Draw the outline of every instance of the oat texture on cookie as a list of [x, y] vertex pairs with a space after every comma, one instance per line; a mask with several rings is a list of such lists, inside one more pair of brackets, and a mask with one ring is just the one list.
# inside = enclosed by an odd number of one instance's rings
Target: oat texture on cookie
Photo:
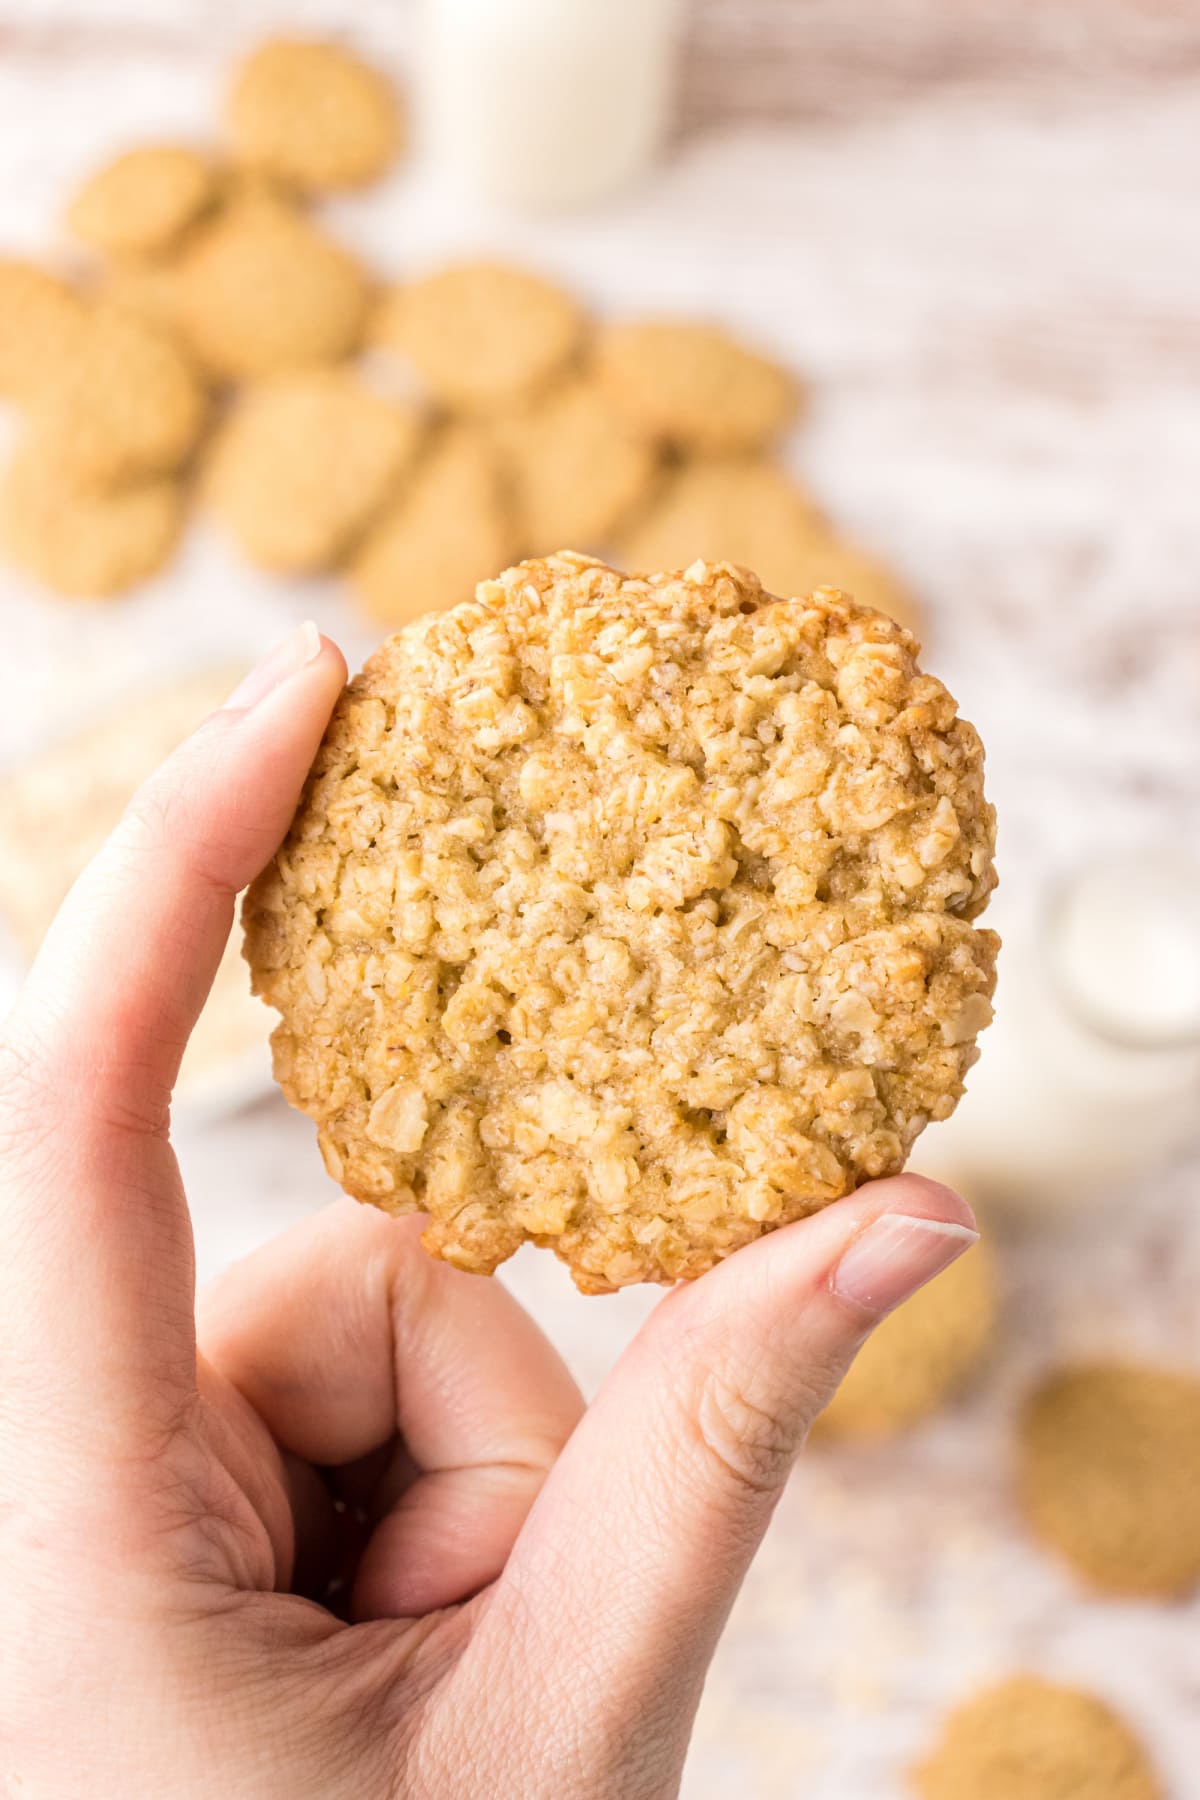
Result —
[[832, 591], [779, 602], [742, 569], [697, 563], [684, 574], [631, 579], [583, 556], [565, 555], [514, 567], [454, 611], [419, 621], [383, 644], [340, 701], [287, 841], [246, 900], [247, 949], [257, 989], [283, 1016], [274, 1038], [277, 1075], [290, 1099], [315, 1118], [327, 1167], [349, 1193], [395, 1212], [426, 1211], [428, 1248], [465, 1268], [488, 1272], [526, 1240], [554, 1248], [586, 1292], [695, 1275], [765, 1230], [818, 1208], [867, 1178], [898, 1170], [922, 1126], [953, 1111], [991, 1009], [996, 938], [973, 923], [993, 887], [993, 815], [983, 795], [981, 743], [941, 684], [919, 670], [908, 634]]

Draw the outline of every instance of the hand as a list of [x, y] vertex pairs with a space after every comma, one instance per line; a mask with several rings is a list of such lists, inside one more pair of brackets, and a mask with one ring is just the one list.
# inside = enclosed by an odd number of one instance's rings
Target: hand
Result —
[[307, 627], [279, 649], [145, 786], [53, 925], [0, 1046], [0, 1765], [5, 1793], [103, 1800], [177, 1796], [599, 1800], [675, 1793], [705, 1671], [729, 1608], [806, 1431], [875, 1320], [974, 1241], [969, 1209], [945, 1189], [911, 1176], [882, 1182], [767, 1238], [662, 1301], [588, 1410], [550, 1346], [502, 1286], [431, 1261], [417, 1244], [418, 1227], [342, 1201], [225, 1276], [196, 1309], [189, 1214], [168, 1135], [169, 1097], [182, 1050], [230, 930], [235, 897], [282, 839], [345, 671], [339, 653]]

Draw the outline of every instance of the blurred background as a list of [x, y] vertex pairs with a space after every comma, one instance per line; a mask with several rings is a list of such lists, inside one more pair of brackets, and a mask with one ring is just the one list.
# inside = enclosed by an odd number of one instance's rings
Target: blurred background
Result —
[[[1018, 1503], [1015, 1449], [1023, 1400], [1048, 1369], [1099, 1354], [1200, 1372], [1200, 1107], [1200, 232], [1200, 9], [1150, 0], [892, 0], [358, 0], [246, 0], [235, 10], [184, 0], [0, 0], [0, 422], [7, 559], [0, 563], [0, 963], [10, 988], [61, 892], [136, 779], [278, 634], [311, 615], [358, 665], [418, 589], [457, 601], [476, 577], [473, 502], [428, 476], [451, 436], [476, 444], [505, 557], [547, 550], [528, 493], [576, 457], [584, 490], [602, 453], [627, 471], [619, 505], [585, 527], [598, 551], [653, 541], [684, 478], [715, 482], [693, 528], [731, 533], [737, 559], [843, 562], [904, 614], [986, 744], [1002, 886], [989, 919], [1006, 937], [996, 1020], [955, 1121], [926, 1134], [916, 1165], [957, 1179], [984, 1211], [992, 1257], [966, 1312], [894, 1352], [914, 1359], [911, 1386], [819, 1438], [792, 1482], [722, 1644], [702, 1708], [684, 1793], [895, 1800], [946, 1709], [977, 1685], [1023, 1667], [1103, 1694], [1138, 1731], [1172, 1795], [1193, 1794], [1200, 1726], [1200, 1609], [1194, 1599], [1105, 1598], [1033, 1538]], [[220, 450], [260, 371], [207, 365], [195, 322], [197, 243], [242, 206], [298, 215], [353, 257], [365, 318], [310, 361], [358, 360], [356, 378], [403, 414], [411, 441], [365, 513], [294, 573], [254, 551], [220, 487]], [[265, 1010], [251, 1005], [231, 954], [180, 1104], [176, 1128], [205, 1276], [329, 1197], [310, 1127], [270, 1086]], [[139, 321], [200, 373], [210, 423], [160, 468], [49, 479], [38, 461], [42, 413], [22, 388], [30, 320], [66, 315], [11, 268], [29, 261], [66, 283], [67, 313]], [[402, 125], [374, 180], [301, 195], [270, 167], [247, 172], [228, 96], [248, 53], [279, 34], [334, 40], [387, 78]], [[749, 352], [788, 374], [801, 396], [789, 423], [711, 472], [705, 446], [642, 427], [594, 377], [596, 333], [652, 319], [706, 323]], [[411, 330], [372, 325], [433, 272], [478, 260], [532, 273], [580, 308], [561, 366], [491, 411], [439, 393]], [[215, 184], [169, 245], [114, 250], [72, 204], [91, 177], [124, 150], [169, 142], [216, 157]], [[657, 1294], [580, 1299], [552, 1258], [524, 1252], [505, 1272], [592, 1389]], [[589, 424], [559, 441], [543, 414], [576, 381], [598, 400]], [[76, 388], [121, 416], [132, 347]], [[728, 495], [765, 466], [787, 493], [749, 504]], [[275, 491], [251, 458], [249, 513]], [[93, 554], [64, 571], [61, 544], [77, 536]], [[124, 590], [100, 598], [54, 591], [90, 583]], [[362, 575], [370, 544], [384, 576]]]

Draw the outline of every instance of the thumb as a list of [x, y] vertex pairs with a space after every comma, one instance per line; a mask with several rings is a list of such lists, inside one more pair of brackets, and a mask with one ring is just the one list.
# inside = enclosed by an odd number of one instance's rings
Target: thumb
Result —
[[[471, 1653], [544, 1677], [555, 1712], [554, 1740], [578, 1768], [584, 1758], [612, 1759], [614, 1732], [637, 1734], [625, 1750], [639, 1762], [662, 1759], [661, 1780], [682, 1760], [704, 1676], [721, 1628], [809, 1427], [832, 1395], [857, 1350], [877, 1321], [977, 1241], [969, 1207], [949, 1190], [917, 1176], [876, 1182], [819, 1213], [768, 1236], [662, 1302], [616, 1367], [547, 1479], [477, 1631]], [[566, 1709], [577, 1743], [564, 1744], [563, 1670], [586, 1669], [586, 1694]]]

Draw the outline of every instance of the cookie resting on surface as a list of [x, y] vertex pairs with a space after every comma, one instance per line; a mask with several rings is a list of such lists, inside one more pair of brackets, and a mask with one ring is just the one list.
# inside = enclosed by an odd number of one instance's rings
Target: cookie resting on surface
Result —
[[527, 1240], [555, 1249], [585, 1292], [694, 1276], [765, 1231], [815, 1210], [868, 1178], [898, 1171], [922, 1126], [952, 1112], [990, 1012], [997, 938], [972, 924], [993, 886], [993, 814], [983, 795], [983, 747], [941, 684], [918, 669], [910, 635], [836, 591], [776, 601], [746, 569], [699, 562], [683, 573], [630, 579], [586, 557], [567, 554], [511, 568], [453, 611], [418, 620], [383, 644], [340, 699], [285, 845], [248, 894], [244, 915], [256, 990], [283, 1015], [274, 1037], [276, 1073], [289, 1099], [315, 1119], [327, 1168], [349, 1193], [394, 1213], [427, 1212], [426, 1247], [463, 1268], [488, 1273]]

